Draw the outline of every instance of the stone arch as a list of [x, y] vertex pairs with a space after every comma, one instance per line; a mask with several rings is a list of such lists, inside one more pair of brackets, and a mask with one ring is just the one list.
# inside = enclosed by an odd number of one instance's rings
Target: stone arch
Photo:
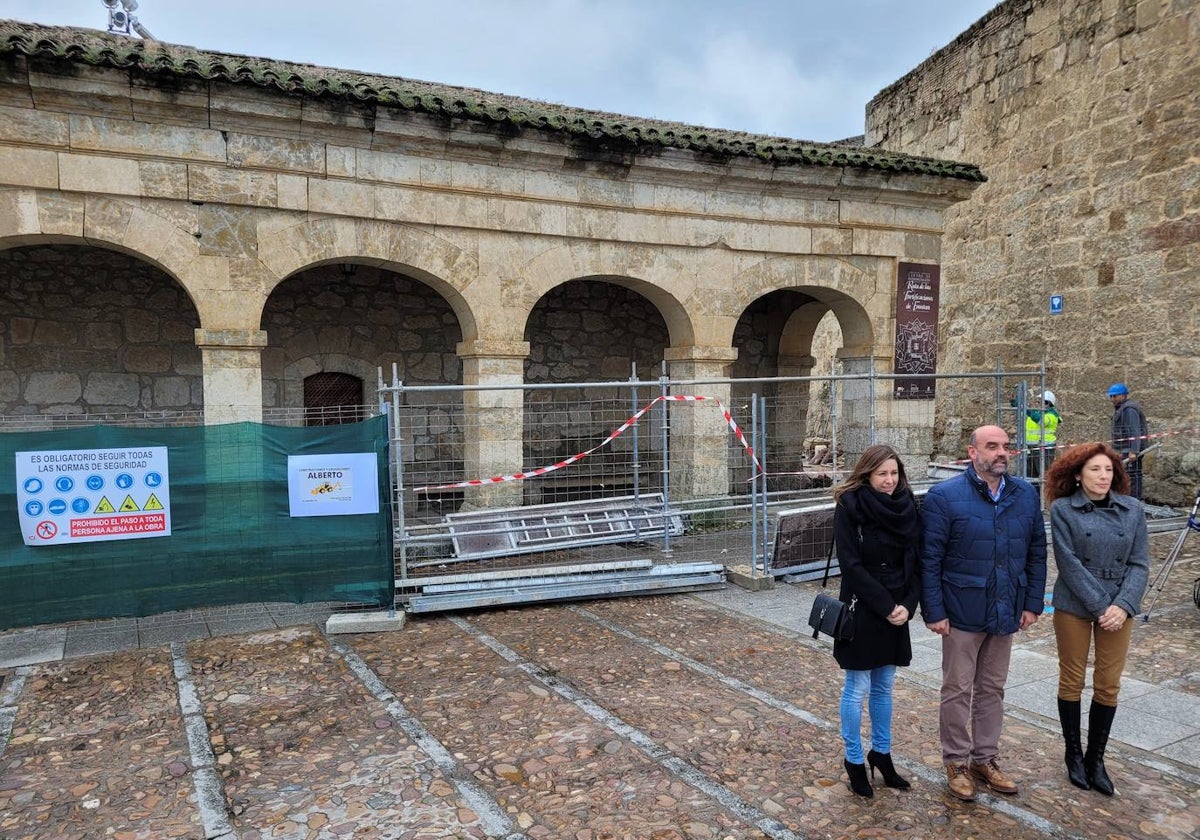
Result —
[[[786, 377], [782, 381], [753, 383], [752, 379], [732, 387], [735, 403], [754, 392], [766, 400], [766, 432], [774, 460], [769, 487], [780, 490], [804, 489], [813, 481], [827, 481], [805, 473], [805, 463], [829, 448], [832, 433], [828, 383], [807, 379], [830, 373], [822, 357], [835, 347], [818, 350], [813, 341], [822, 322], [832, 315], [841, 331], [840, 357], [870, 357], [875, 355], [876, 318], [882, 325], [891, 297], [876, 290], [887, 287], [880, 279], [885, 270], [882, 261], [820, 257], [790, 257], [763, 261], [734, 279], [733, 288], [743, 299], [731, 342], [738, 347], [740, 376]], [[821, 333], [828, 339], [833, 335], [827, 329]], [[750, 326], [755, 320], [762, 329]]]
[[259, 235], [259, 258], [274, 277], [270, 287], [264, 290], [267, 297], [280, 282], [301, 271], [324, 265], [349, 262], [367, 264], [409, 276], [431, 287], [446, 299], [458, 319], [464, 342], [478, 338], [480, 317], [476, 314], [495, 302], [489, 299], [472, 302], [466, 292], [478, 276], [478, 262], [475, 256], [447, 239], [402, 224], [338, 217], [311, 219]]
[[794, 310], [784, 326], [780, 341], [780, 356], [807, 357], [812, 356], [814, 336], [820, 323], [834, 310], [830, 305], [817, 299]]
[[[841, 328], [844, 354], [869, 357], [874, 351], [877, 331], [872, 321], [885, 317], [890, 296], [885, 294], [882, 307], [877, 287], [877, 266], [862, 266], [861, 260], [850, 260], [827, 257], [784, 257], [765, 261], [736, 276], [731, 283], [735, 305], [740, 313], [757, 299], [775, 291], [788, 290], [807, 295], [813, 302], [797, 309], [789, 320], [781, 339], [780, 354], [787, 350], [788, 355], [808, 355], [811, 349], [811, 334], [826, 312], [833, 311]], [[803, 335], [804, 327], [808, 330], [807, 347]]]
[[[628, 380], [635, 366], [639, 379], [650, 379], [661, 366], [673, 337], [661, 302], [680, 319], [685, 317], [678, 303], [643, 279], [600, 272], [543, 284], [546, 288], [533, 304], [528, 306], [522, 336], [530, 349], [524, 363], [524, 381], [532, 383], [611, 382]], [[566, 388], [530, 392], [525, 399], [523, 420], [531, 433], [527, 434], [526, 453], [533, 463], [554, 463], [596, 445], [628, 419], [630, 394], [624, 388]], [[651, 486], [662, 474], [661, 446], [653, 435], [623, 435], [610, 442], [602, 455], [575, 464], [525, 488], [526, 499], [545, 503], [589, 498], [599, 490], [619, 494]], [[653, 396], [642, 391], [643, 400]]]
[[461, 344], [461, 327], [451, 304], [435, 289], [408, 274], [395, 273], [387, 264], [344, 261], [341, 266], [329, 263], [307, 267], [276, 285], [262, 313], [262, 329], [265, 342], [262, 356], [263, 406], [295, 410], [302, 406], [303, 380], [326, 363], [334, 365], [323, 370], [354, 374], [365, 381], [364, 400], [374, 405], [380, 367], [388, 380], [395, 372], [405, 383], [440, 385], [460, 382], [462, 361], [455, 349]]
[[205, 287], [198, 275], [212, 260], [201, 256], [197, 238], [174, 222], [147, 209], [135, 201], [124, 201], [101, 196], [85, 196], [37, 190], [0, 190], [0, 250], [33, 245], [71, 245], [96, 247], [124, 254], [153, 266], [168, 276], [185, 291], [199, 315], [202, 327], [206, 324]]
[[0, 367], [0, 413], [88, 414], [97, 417], [152, 411], [173, 416], [192, 415], [204, 408], [202, 353], [195, 340], [201, 317], [185, 285], [141, 254], [118, 244], [63, 234], [28, 234], [0, 239], [0, 284], [5, 290], [0, 301], [0, 352], [10, 364]]
[[697, 334], [694, 316], [682, 302], [681, 296], [671, 290], [683, 283], [692, 269], [664, 254], [660, 249], [636, 246], [617, 246], [606, 243], [584, 243], [580, 242], [549, 249], [528, 263], [525, 269], [520, 324], [527, 324], [534, 307], [554, 288], [575, 280], [591, 280], [607, 282], [630, 289], [648, 300], [656, 307], [666, 323], [672, 346], [689, 346], [695, 343]]
[[[523, 337], [530, 347], [526, 363], [526, 380], [607, 381], [628, 379], [632, 363], [637, 363], [640, 377], [651, 376], [651, 368], [661, 363], [671, 343], [669, 327], [659, 307], [643, 293], [646, 284], [620, 282], [629, 278], [594, 276], [568, 280], [549, 289], [530, 310], [525, 322]], [[555, 374], [554, 367], [564, 370]]]

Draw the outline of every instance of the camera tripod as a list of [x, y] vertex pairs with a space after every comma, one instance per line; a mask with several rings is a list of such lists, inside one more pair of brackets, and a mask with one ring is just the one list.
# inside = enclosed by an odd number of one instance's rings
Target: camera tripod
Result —
[[[1141, 617], [1144, 622], [1148, 622], [1152, 611], [1164, 586], [1172, 568], [1180, 554], [1190, 531], [1200, 531], [1200, 520], [1196, 519], [1200, 508], [1200, 489], [1198, 489], [1194, 503], [1185, 525], [1182, 529], [1150, 587], [1154, 590], [1154, 594], [1148, 607]], [[1200, 600], [1196, 600], [1200, 591], [1193, 591], [1194, 599], [1200, 607]], [[1199, 580], [1196, 587], [1200, 587]]]

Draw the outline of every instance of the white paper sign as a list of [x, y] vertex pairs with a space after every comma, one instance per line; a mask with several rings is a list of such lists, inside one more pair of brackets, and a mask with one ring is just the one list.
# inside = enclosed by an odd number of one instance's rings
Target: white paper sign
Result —
[[377, 456], [372, 452], [322, 455], [289, 456], [287, 465], [290, 515], [296, 517], [325, 516], [379, 513], [379, 505]]

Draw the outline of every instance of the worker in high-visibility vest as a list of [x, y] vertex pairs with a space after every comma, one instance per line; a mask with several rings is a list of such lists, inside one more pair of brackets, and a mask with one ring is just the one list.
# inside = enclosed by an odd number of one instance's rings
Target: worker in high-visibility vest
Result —
[[1027, 463], [1029, 476], [1036, 477], [1040, 476], [1041, 455], [1044, 451], [1044, 462], [1047, 470], [1053, 460], [1056, 452], [1057, 433], [1061, 418], [1056, 408], [1056, 397], [1052, 391], [1047, 390], [1042, 393], [1042, 409], [1029, 408], [1026, 410], [1025, 429], [1025, 437], [1027, 448]]

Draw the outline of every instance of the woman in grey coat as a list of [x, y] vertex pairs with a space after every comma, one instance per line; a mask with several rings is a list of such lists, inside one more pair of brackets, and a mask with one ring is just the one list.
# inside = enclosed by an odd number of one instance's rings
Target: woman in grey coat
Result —
[[[1054, 557], [1058, 573], [1053, 592], [1054, 625], [1059, 661], [1058, 708], [1065, 745], [1065, 759], [1070, 781], [1079, 788], [1096, 790], [1111, 797], [1115, 790], [1102, 761], [1115, 712], [1132, 629], [1149, 577], [1148, 533], [1141, 501], [1128, 495], [1130, 480], [1119, 455], [1105, 442], [1075, 445], [1061, 454], [1047, 473], [1045, 491], [1050, 507]], [[1089, 652], [1094, 640], [1095, 659], [1086, 753], [1081, 747], [1081, 698]]]

